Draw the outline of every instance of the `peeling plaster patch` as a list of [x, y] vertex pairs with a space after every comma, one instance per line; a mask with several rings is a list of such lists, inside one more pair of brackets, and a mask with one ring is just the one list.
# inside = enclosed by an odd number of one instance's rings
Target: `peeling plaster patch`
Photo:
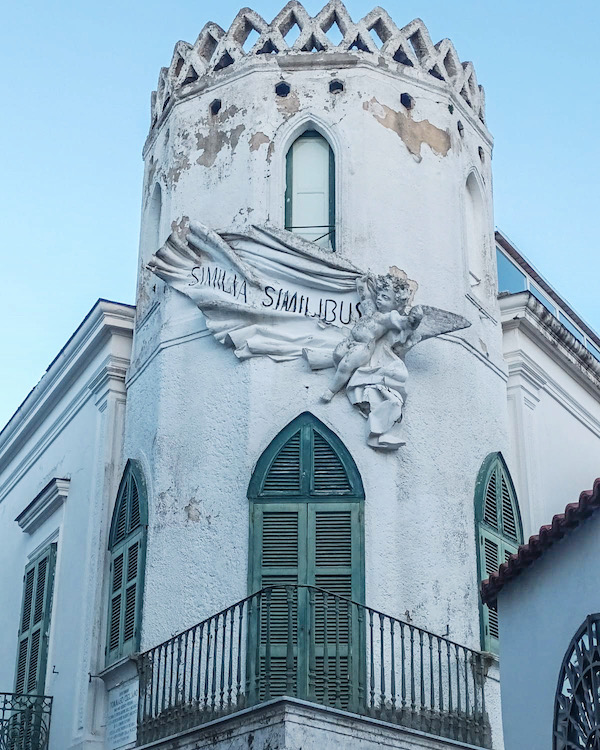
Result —
[[404, 114], [379, 103], [376, 99], [372, 98], [369, 102], [363, 102], [363, 109], [371, 113], [380, 124], [398, 134], [410, 152], [419, 162], [421, 158], [421, 146], [424, 142], [436, 153], [442, 156], [446, 156], [451, 146], [450, 136], [448, 132], [440, 129], [433, 125], [428, 120], [416, 121]]
[[268, 147], [267, 152], [267, 163], [271, 164], [270, 163], [274, 152], [274, 143], [275, 142], [271, 141]]
[[174, 165], [166, 172], [167, 181], [172, 184], [176, 184], [184, 171], [186, 171], [192, 166], [187, 155], [188, 154], [180, 154], [174, 158]]
[[198, 149], [202, 151], [202, 153], [195, 163], [211, 168], [221, 150], [225, 145], [230, 145], [232, 152], [235, 150], [242, 132], [245, 130], [245, 126], [241, 124], [228, 132], [217, 130], [215, 126], [211, 125], [208, 134], [204, 135], [198, 134], [196, 136]]
[[257, 151], [262, 144], [270, 143], [270, 140], [267, 135], [262, 132], [258, 132], [253, 134], [249, 141], [250, 145], [250, 151]]
[[276, 97], [276, 105], [281, 114], [288, 117], [298, 112], [300, 108], [300, 104], [298, 95], [296, 92], [292, 92], [285, 97]]
[[240, 136], [245, 129], [245, 127], [242, 123], [233, 129], [230, 133], [229, 144], [230, 142], [232, 152], [235, 151], [239, 141]]
[[171, 228], [172, 232], [176, 234], [183, 241], [187, 235], [189, 227], [189, 216], [183, 215], [179, 221], [175, 221], [175, 220], [171, 222]]
[[196, 506], [193, 501], [189, 501], [191, 502], [185, 506], [184, 510], [186, 511], [188, 520], [192, 522], [199, 522], [201, 517], [200, 511]]

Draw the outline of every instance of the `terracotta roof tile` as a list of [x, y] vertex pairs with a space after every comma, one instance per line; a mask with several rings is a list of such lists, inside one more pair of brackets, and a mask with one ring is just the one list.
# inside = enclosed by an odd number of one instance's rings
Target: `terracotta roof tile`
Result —
[[501, 565], [499, 570], [481, 583], [481, 596], [484, 603], [491, 606], [495, 605], [498, 593], [506, 584], [517, 576], [543, 554], [550, 547], [568, 533], [572, 529], [578, 526], [600, 508], [600, 477], [594, 483], [592, 491], [585, 491], [580, 494], [579, 501], [567, 505], [564, 512], [554, 516], [550, 524], [542, 526], [537, 535], [531, 536], [528, 543], [520, 546], [516, 554], [511, 555], [507, 562]]

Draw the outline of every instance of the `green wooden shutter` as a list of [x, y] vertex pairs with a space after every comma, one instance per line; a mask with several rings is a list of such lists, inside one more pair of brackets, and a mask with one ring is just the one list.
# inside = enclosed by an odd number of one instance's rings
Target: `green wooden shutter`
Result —
[[[500, 565], [516, 552], [522, 540], [521, 524], [516, 496], [507, 466], [499, 453], [488, 455], [481, 468], [476, 487], [476, 516], [478, 520], [478, 541], [479, 581], [484, 580], [497, 571]], [[481, 603], [482, 648], [498, 654], [499, 648], [498, 612]]]
[[[310, 503], [308, 509], [308, 538], [309, 582], [319, 588], [345, 598], [360, 602], [362, 595], [362, 582], [360, 574], [360, 545], [358, 534], [352, 530], [359, 529], [361, 510], [358, 503]], [[340, 599], [330, 597], [327, 601], [327, 617], [325, 622], [324, 594], [319, 592], [315, 601], [315, 624], [314, 641], [316, 670], [315, 700], [322, 701], [324, 696], [324, 662], [325, 624], [327, 628], [327, 641], [330, 657], [335, 654], [337, 641], [340, 657], [340, 702], [342, 707], [347, 707], [349, 700], [349, 658], [350, 628], [353, 627], [355, 639], [357, 634], [354, 609], [348, 609]], [[353, 678], [356, 684], [356, 673]]]
[[18, 642], [18, 648], [15, 684], [15, 693], [43, 694], [45, 689], [46, 667], [56, 555], [56, 544], [51, 544], [40, 556], [26, 567], [24, 578], [23, 597]]
[[146, 530], [145, 525], [147, 516], [145, 490], [142, 474], [133, 468], [133, 462], [128, 462], [119, 488], [112, 521], [109, 541], [111, 554], [109, 590], [108, 625], [106, 652], [106, 663], [111, 663], [139, 649], [146, 545]]
[[[257, 557], [254, 569], [258, 574], [254, 590], [271, 586], [279, 587], [301, 583], [306, 579], [306, 504], [297, 503], [279, 504], [255, 505], [254, 510], [254, 529], [258, 543], [255, 550]], [[270, 602], [271, 686], [271, 697], [286, 693], [286, 664], [288, 629], [288, 608], [287, 593], [284, 588], [275, 588], [271, 595]], [[267, 628], [267, 615], [266, 598], [263, 598], [260, 628], [260, 658], [261, 678], [265, 673], [265, 655]], [[297, 678], [298, 642], [298, 590], [294, 588], [292, 608], [292, 626], [296, 682]], [[261, 679], [261, 689], [264, 697], [264, 680]], [[301, 595], [302, 607], [305, 601]]]

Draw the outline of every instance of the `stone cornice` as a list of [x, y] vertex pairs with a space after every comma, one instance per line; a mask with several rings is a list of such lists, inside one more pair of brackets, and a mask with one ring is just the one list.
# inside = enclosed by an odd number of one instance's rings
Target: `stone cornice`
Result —
[[65, 502], [67, 498], [70, 481], [69, 479], [53, 478], [41, 491], [27, 507], [19, 514], [15, 520], [25, 533], [31, 534]]
[[561, 366], [568, 370], [581, 384], [597, 398], [600, 399], [600, 363], [567, 329], [557, 318], [553, 315], [530, 293], [525, 291], [517, 294], [501, 295], [499, 299], [503, 331], [518, 329], [523, 331], [526, 336], [536, 342], [547, 354], [560, 362]]
[[[81, 377], [92, 360], [113, 337], [123, 337], [131, 341], [133, 330], [135, 307], [100, 299], [94, 306], [50, 365], [39, 382], [32, 390], [0, 433], [0, 471], [4, 468], [24, 443], [35, 431], [66, 394], [77, 378]], [[121, 377], [124, 381], [125, 370], [129, 360], [118, 357], [123, 370]]]

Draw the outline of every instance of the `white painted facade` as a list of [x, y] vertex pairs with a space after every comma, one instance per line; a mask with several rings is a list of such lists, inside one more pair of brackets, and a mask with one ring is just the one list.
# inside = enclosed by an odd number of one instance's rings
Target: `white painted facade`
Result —
[[[365, 603], [477, 650], [481, 648], [473, 487], [485, 456], [501, 450], [525, 503], [521, 508], [526, 532], [573, 487], [589, 484], [600, 422], [597, 377], [531, 331], [545, 329], [528, 300], [496, 297], [491, 166], [492, 140], [483, 119], [483, 97], [470, 64], [463, 67], [447, 39], [434, 48], [419, 20], [399, 31], [383, 11], [353, 25], [335, 0], [313, 21], [293, 3], [268, 27], [256, 14], [241, 12], [227, 35], [208, 24], [194, 46], [178, 43], [171, 67], [161, 72], [146, 148], [135, 330], [130, 308], [100, 301], [0, 436], [0, 516], [2, 585], [7, 603], [0, 618], [0, 689], [12, 690], [23, 570], [29, 555], [58, 533], [58, 556], [46, 688], [55, 699], [50, 750], [105, 748], [105, 690], [135, 673], [129, 661], [90, 682], [104, 667], [108, 589], [108, 528], [121, 474], [128, 459], [138, 461], [146, 480], [149, 518], [140, 650], [145, 651], [246, 596], [248, 592], [249, 481], [257, 461], [277, 433], [302, 412], [309, 411], [340, 437], [356, 463], [365, 488]], [[410, 378], [402, 428], [406, 444], [396, 452], [374, 451], [365, 441], [365, 421], [341, 391], [328, 405], [320, 400], [331, 372], [312, 372], [303, 359], [280, 363], [264, 356], [241, 362], [211, 335], [197, 306], [145, 269], [172, 230], [182, 232], [190, 219], [218, 230], [243, 230], [251, 224], [285, 226], [286, 152], [306, 129], [315, 130], [328, 140], [335, 157], [336, 255], [378, 275], [397, 265], [420, 284], [414, 303], [435, 306], [467, 318], [470, 328], [428, 340], [406, 355]], [[53, 478], [70, 480], [64, 501], [29, 535], [13, 521]], [[284, 54], [258, 54], [241, 49], [247, 23], [277, 45], [291, 7], [304, 26], [297, 48]], [[492, 660], [485, 687], [494, 749], [502, 749], [497, 664]], [[452, 741], [407, 738], [386, 726], [393, 747], [452, 747]], [[296, 738], [288, 747], [338, 744], [322, 721], [312, 737]], [[335, 13], [346, 42], [336, 49], [319, 37]], [[313, 32], [323, 51], [298, 51]], [[380, 52], [370, 41], [369, 23], [385, 38]], [[346, 51], [358, 33], [372, 51]], [[369, 749], [376, 741], [353, 734], [352, 747]], [[568, 457], [558, 438], [571, 433]], [[281, 81], [290, 85], [285, 97], [275, 91]], [[400, 47], [411, 65], [394, 61]], [[225, 54], [232, 65], [213, 71]], [[184, 85], [191, 64], [198, 78]], [[344, 90], [329, 91], [333, 80]]]
[[129, 363], [135, 309], [130, 306], [99, 300], [0, 435], [0, 524], [3, 539], [0, 545], [2, 605], [0, 615], [0, 685], [3, 692], [14, 691], [17, 642], [23, 590], [23, 575], [26, 565], [51, 543], [57, 543], [57, 557], [49, 635], [45, 694], [55, 696], [52, 718], [52, 749], [103, 747], [104, 686], [95, 679], [90, 684], [89, 673], [96, 674], [102, 667], [106, 623], [107, 569], [106, 549], [107, 529], [120, 476], [125, 409], [125, 376]]

